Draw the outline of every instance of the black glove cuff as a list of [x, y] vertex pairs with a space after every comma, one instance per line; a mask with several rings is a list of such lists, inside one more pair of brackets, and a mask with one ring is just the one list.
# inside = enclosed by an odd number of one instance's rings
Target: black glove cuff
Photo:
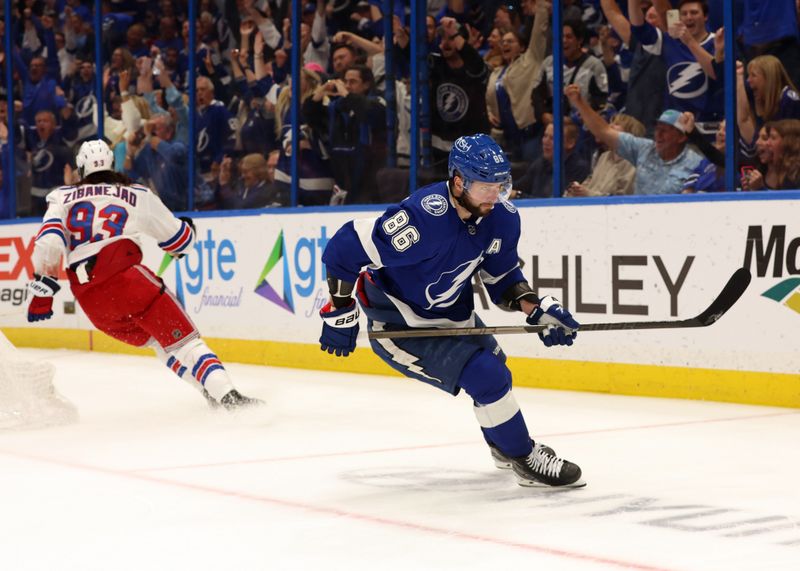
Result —
[[521, 311], [521, 301], [526, 300], [535, 305], [539, 305], [540, 300], [530, 287], [527, 282], [517, 282], [507, 289], [502, 296], [503, 301], [502, 305], [510, 310]]
[[353, 282], [348, 282], [332, 276], [328, 273], [327, 281], [332, 302], [337, 309], [349, 306], [353, 301], [352, 295], [355, 285]]

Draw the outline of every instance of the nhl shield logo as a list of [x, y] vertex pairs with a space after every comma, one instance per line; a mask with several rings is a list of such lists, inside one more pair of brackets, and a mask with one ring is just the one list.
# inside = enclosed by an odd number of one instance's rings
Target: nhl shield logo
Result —
[[434, 216], [441, 216], [447, 211], [448, 207], [447, 200], [443, 197], [437, 194], [431, 194], [422, 199], [421, 204], [425, 211]]

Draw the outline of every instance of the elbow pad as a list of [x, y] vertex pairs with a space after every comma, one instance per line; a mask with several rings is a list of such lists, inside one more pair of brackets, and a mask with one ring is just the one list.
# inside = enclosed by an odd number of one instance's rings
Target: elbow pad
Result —
[[526, 300], [539, 306], [540, 300], [530, 287], [527, 282], [517, 282], [510, 287], [503, 293], [501, 307], [508, 310], [521, 311], [521, 300]]

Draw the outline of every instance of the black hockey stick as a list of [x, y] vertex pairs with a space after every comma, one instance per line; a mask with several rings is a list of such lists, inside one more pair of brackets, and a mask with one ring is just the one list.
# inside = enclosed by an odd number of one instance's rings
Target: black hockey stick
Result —
[[[751, 281], [751, 275], [748, 269], [740, 268], [731, 277], [716, 299], [701, 313], [695, 317], [683, 320], [663, 321], [649, 321], [582, 324], [579, 331], [603, 331], [678, 328], [705, 327], [711, 325], [727, 312], [742, 295]], [[492, 335], [522, 333], [538, 333], [544, 330], [546, 326], [536, 325], [534, 326], [502, 326], [492, 327], [416, 329], [377, 331], [370, 331], [368, 335], [369, 339], [456, 336], [471, 335]]]

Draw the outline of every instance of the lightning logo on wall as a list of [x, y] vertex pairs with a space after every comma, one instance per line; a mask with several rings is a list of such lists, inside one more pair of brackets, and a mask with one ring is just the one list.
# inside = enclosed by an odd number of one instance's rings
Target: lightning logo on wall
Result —
[[762, 294], [762, 296], [773, 300], [800, 314], [800, 278], [789, 278], [777, 284]]
[[[294, 314], [294, 307], [290, 274], [283, 231], [281, 230], [257, 282], [255, 293], [265, 298], [269, 301]], [[282, 264], [283, 278], [282, 297], [276, 290], [267, 280], [267, 276], [273, 271], [282, 259]]]

